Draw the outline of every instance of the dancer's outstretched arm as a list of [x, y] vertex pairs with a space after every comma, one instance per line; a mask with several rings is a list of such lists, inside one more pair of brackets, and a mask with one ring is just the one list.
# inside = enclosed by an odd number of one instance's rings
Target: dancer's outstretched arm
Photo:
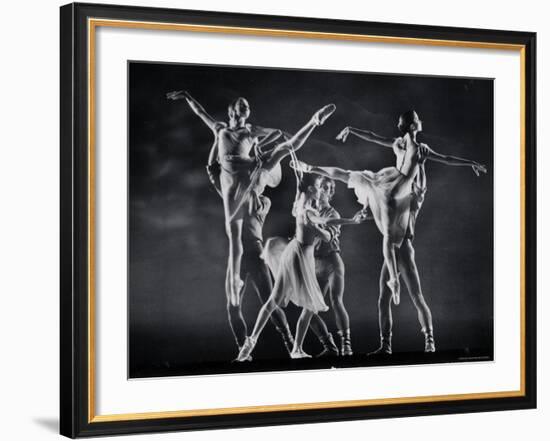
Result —
[[475, 174], [478, 176], [482, 173], [487, 173], [487, 169], [486, 166], [475, 161], [470, 160], [462, 158], [456, 156], [440, 154], [424, 144], [422, 144], [422, 147], [427, 149], [427, 159], [437, 162], [452, 166], [464, 166], [471, 167]]
[[327, 177], [333, 180], [336, 180], [347, 184], [349, 180], [351, 172], [337, 167], [325, 167], [313, 166], [300, 161], [296, 165], [293, 160], [290, 165], [293, 168], [300, 170], [305, 173], [310, 173], [319, 175]]
[[329, 218], [318, 216], [311, 214], [310, 219], [314, 222], [318, 224], [322, 224], [328, 226], [354, 225], [360, 224], [368, 219], [368, 213], [363, 209], [356, 212], [352, 218], [341, 218], [333, 217]]
[[321, 239], [322, 240], [327, 242], [331, 240], [332, 236], [330, 232], [322, 227], [320, 222], [319, 221], [321, 218], [315, 215], [313, 211], [309, 210], [306, 210], [306, 216], [309, 220], [310, 221], [312, 226], [316, 229]]
[[356, 128], [349, 126], [343, 129], [336, 137], [336, 139], [345, 142], [350, 134], [354, 135], [366, 141], [377, 144], [384, 147], [392, 148], [397, 138], [390, 138], [379, 135], [371, 131]]
[[225, 125], [225, 123], [216, 120], [208, 114], [201, 104], [197, 101], [185, 90], [177, 91], [170, 92], [166, 94], [167, 99], [174, 100], [185, 99], [190, 107], [196, 115], [200, 117], [203, 122], [215, 133], [220, 129], [220, 127]]

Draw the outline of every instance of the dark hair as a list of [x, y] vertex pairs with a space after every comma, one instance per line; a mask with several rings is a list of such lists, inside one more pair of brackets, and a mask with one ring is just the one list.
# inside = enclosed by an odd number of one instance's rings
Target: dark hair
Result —
[[235, 108], [238, 102], [243, 101], [243, 100], [246, 101], [246, 99], [242, 97], [239, 97], [235, 99], [228, 105], [228, 113], [231, 113]]
[[332, 186], [332, 191], [329, 199], [333, 199], [332, 198], [335, 193], [336, 188], [336, 184], [334, 180], [328, 177], [320, 175], [317, 175], [314, 182], [321, 181], [321, 183], [325, 181], [330, 183]]
[[399, 130], [403, 135], [407, 133], [409, 131], [410, 125], [414, 123], [415, 121], [415, 117], [417, 117], [415, 110], [409, 110], [399, 116], [399, 120], [397, 126]]
[[299, 181], [298, 190], [301, 194], [302, 192], [305, 193], [308, 191], [308, 187], [310, 186], [310, 182], [306, 179], [303, 178]]

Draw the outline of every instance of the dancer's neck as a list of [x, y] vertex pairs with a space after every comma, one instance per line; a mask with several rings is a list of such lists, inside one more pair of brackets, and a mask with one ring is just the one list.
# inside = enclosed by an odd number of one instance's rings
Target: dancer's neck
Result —
[[243, 118], [230, 118], [229, 123], [229, 128], [234, 129], [242, 128], [245, 127], [246, 120]]

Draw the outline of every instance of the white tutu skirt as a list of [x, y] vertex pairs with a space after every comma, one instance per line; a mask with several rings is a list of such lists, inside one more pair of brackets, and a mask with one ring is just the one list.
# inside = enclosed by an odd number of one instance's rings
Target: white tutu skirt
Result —
[[242, 218], [250, 209], [250, 202], [255, 194], [257, 195], [262, 194], [266, 186], [274, 188], [278, 186], [282, 177], [282, 172], [279, 164], [271, 170], [267, 170], [258, 165], [257, 161], [252, 158], [227, 155], [221, 163], [220, 184], [227, 216], [230, 220]]
[[411, 199], [411, 187], [406, 178], [396, 167], [387, 167], [377, 172], [373, 172], [368, 170], [351, 172], [347, 187], [354, 190], [359, 203], [365, 207], [370, 207], [376, 224], [381, 233], [389, 236], [393, 243], [401, 244], [407, 230], [409, 222]]
[[287, 306], [289, 301], [300, 307], [305, 308], [315, 313], [329, 309], [324, 300], [315, 272], [314, 246], [303, 246], [297, 239], [289, 241], [280, 237], [271, 238], [266, 242], [262, 256], [275, 278], [275, 289], [280, 289], [283, 294], [282, 306]]

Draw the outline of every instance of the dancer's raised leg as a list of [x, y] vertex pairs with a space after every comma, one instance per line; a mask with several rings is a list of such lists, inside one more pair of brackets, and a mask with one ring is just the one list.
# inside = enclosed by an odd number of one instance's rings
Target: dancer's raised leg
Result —
[[296, 151], [300, 149], [304, 144], [315, 128], [316, 128], [323, 124], [332, 114], [336, 110], [336, 106], [334, 104], [330, 104], [325, 106], [315, 113], [309, 121], [289, 139], [278, 145], [270, 152], [265, 156], [263, 165], [266, 169], [270, 169], [276, 166], [282, 159], [288, 155], [290, 150]]
[[277, 280], [268, 301], [263, 305], [258, 314], [252, 334], [246, 338], [244, 343], [238, 356], [236, 361], [243, 361], [247, 360], [253, 350], [260, 335], [271, 316], [280, 304], [284, 294], [280, 282]]

